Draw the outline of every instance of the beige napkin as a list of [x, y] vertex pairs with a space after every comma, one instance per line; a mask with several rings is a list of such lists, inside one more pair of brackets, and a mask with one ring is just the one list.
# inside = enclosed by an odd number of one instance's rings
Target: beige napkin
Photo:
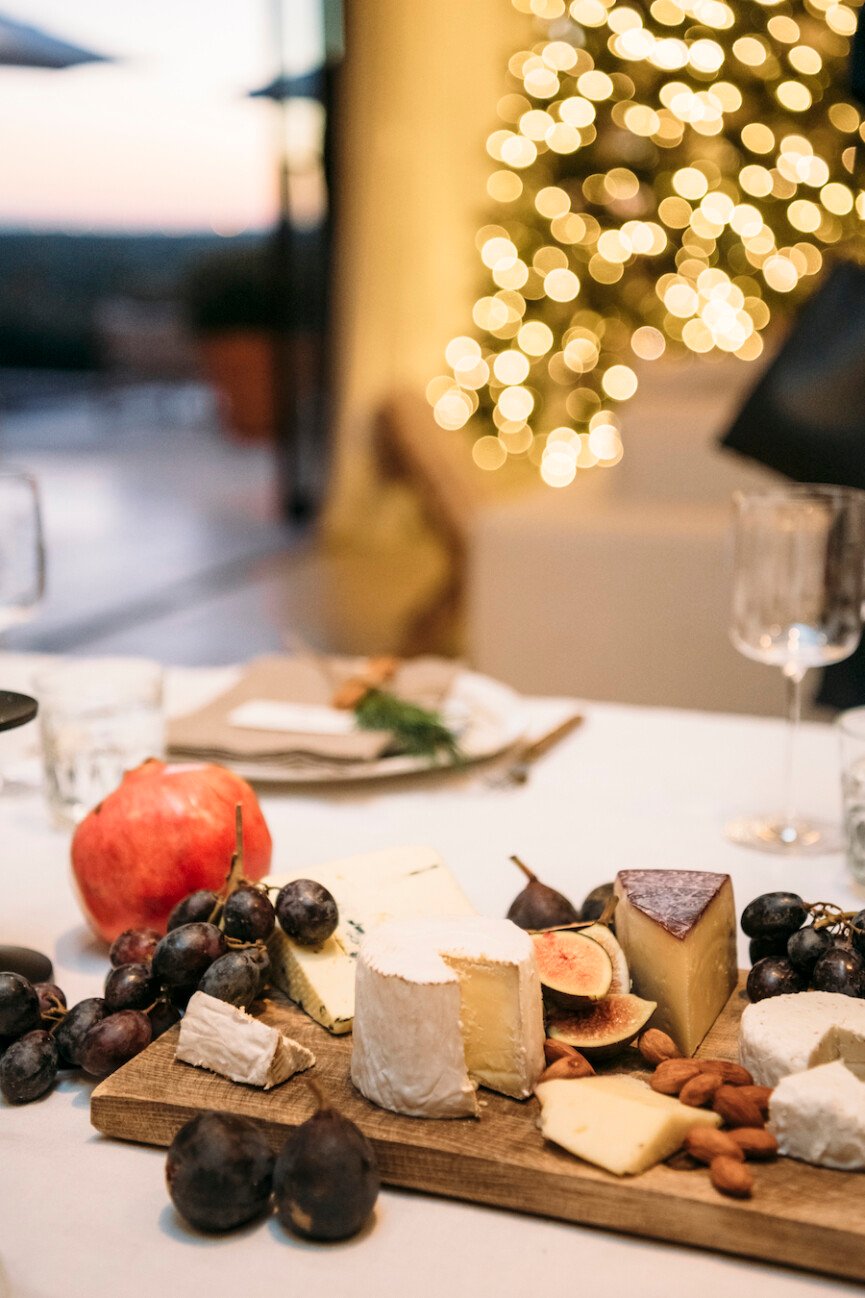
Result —
[[[228, 760], [274, 762], [291, 757], [351, 762], [372, 761], [382, 756], [392, 744], [391, 732], [359, 730], [344, 734], [316, 734], [243, 728], [230, 724], [227, 717], [241, 704], [254, 700], [321, 705], [329, 705], [338, 686], [363, 669], [365, 659], [329, 658], [323, 663], [311, 657], [271, 655], [253, 660], [230, 689], [196, 711], [168, 721], [167, 744], [169, 752], [178, 756]], [[441, 708], [460, 668], [456, 662], [426, 656], [402, 663], [385, 688], [410, 701], [432, 709]]]

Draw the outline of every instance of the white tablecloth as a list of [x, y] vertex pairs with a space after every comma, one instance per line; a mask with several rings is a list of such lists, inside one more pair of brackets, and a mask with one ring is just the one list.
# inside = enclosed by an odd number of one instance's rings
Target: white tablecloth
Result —
[[[164, 1188], [164, 1151], [106, 1140], [89, 1127], [89, 1084], [76, 1075], [63, 1080], [43, 1101], [17, 1108], [0, 1103], [0, 1298], [95, 1298], [126, 1293], [265, 1296], [321, 1292], [331, 1298], [390, 1295], [515, 1298], [561, 1285], [596, 1288], [601, 1294], [664, 1298], [685, 1293], [714, 1298], [756, 1294], [763, 1298], [859, 1290], [850, 1285], [730, 1258], [408, 1193], [383, 1191], [372, 1228], [356, 1241], [323, 1247], [290, 1239], [272, 1219], [223, 1238], [205, 1238], [186, 1230], [173, 1211]], [[758, 892], [788, 886], [810, 899], [865, 906], [840, 856], [787, 861], [733, 847], [721, 835], [725, 817], [746, 810], [764, 810], [777, 802], [782, 752], [780, 722], [591, 703], [584, 726], [536, 767], [527, 786], [502, 793], [488, 789], [481, 770], [331, 791], [267, 791], [262, 801], [273, 834], [275, 872], [400, 843], [425, 842], [436, 846], [480, 910], [502, 915], [522, 883], [508, 856], [516, 852], [545, 880], [576, 898], [625, 867], [698, 868], [730, 872], [740, 908]], [[0, 939], [50, 952], [58, 980], [72, 1001], [100, 993], [107, 966], [105, 950], [87, 933], [68, 883], [68, 834], [51, 827], [39, 794], [0, 796]], [[807, 725], [801, 734], [801, 809], [831, 817], [839, 812], [836, 738], [829, 726]], [[25, 684], [28, 662], [0, 657], [0, 681], [7, 689]], [[175, 694], [191, 699], [209, 678], [178, 672], [171, 681]], [[33, 742], [31, 731], [0, 734], [0, 757]], [[546, 703], [532, 704], [536, 720], [550, 713]]]

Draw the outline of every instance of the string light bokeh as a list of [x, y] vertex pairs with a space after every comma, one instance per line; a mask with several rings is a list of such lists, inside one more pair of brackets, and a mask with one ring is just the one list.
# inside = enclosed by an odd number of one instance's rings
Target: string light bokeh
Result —
[[451, 339], [444, 354], [450, 372], [431, 380], [426, 393], [440, 427], [478, 429], [472, 455], [480, 468], [495, 471], [514, 457], [528, 458], [549, 486], [566, 487], [582, 469], [615, 466], [624, 454], [616, 408], [633, 397], [639, 384], [634, 361], [655, 361], [669, 351], [729, 353], [747, 362], [761, 356], [765, 327], [811, 291], [827, 250], [856, 239], [865, 208], [857, 171], [857, 148], [865, 139], [862, 114], [847, 90], [850, 47], [860, 6], [835, 0], [632, 0], [511, 0], [517, 9], [535, 17], [541, 39], [509, 60], [510, 91], [497, 104], [501, 126], [489, 135], [486, 148], [494, 165], [486, 186], [497, 217], [476, 234], [477, 253], [488, 284], [471, 311], [475, 332]]

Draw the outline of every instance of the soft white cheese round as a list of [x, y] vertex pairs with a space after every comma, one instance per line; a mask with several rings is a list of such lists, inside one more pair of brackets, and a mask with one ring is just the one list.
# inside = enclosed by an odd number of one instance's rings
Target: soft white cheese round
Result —
[[783, 1078], [774, 1090], [770, 1101], [769, 1124], [778, 1141], [779, 1150], [782, 1154], [817, 1165], [848, 1171], [865, 1168], [865, 1084], [839, 1060]]
[[475, 1088], [479, 1084], [518, 1098], [528, 1097], [544, 1066], [541, 989], [530, 936], [509, 921], [473, 916], [464, 918], [397, 920], [382, 924], [363, 940], [357, 961], [351, 1078], [367, 1099], [393, 1112], [422, 1117], [449, 1117], [478, 1114]]
[[839, 994], [814, 991], [768, 998], [748, 1006], [743, 1013], [740, 1026], [739, 1051], [741, 1062], [752, 1074], [756, 1083], [773, 1087], [784, 1077], [840, 1058], [855, 1066], [865, 1065], [865, 1001]]

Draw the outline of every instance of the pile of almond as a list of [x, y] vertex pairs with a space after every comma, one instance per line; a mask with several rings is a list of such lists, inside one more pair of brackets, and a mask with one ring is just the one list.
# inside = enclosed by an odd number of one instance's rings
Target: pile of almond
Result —
[[[723, 1118], [727, 1131], [696, 1124], [686, 1136], [682, 1153], [670, 1160], [673, 1166], [684, 1169], [708, 1164], [711, 1182], [718, 1191], [732, 1197], [749, 1198], [753, 1192], [754, 1178], [745, 1161], [769, 1161], [777, 1156], [777, 1140], [765, 1127], [771, 1088], [755, 1085], [751, 1073], [741, 1065], [725, 1060], [684, 1058], [670, 1037], [658, 1029], [650, 1028], [639, 1037], [638, 1048], [644, 1060], [655, 1069], [648, 1083], [658, 1093], [677, 1097], [681, 1103], [695, 1107], [712, 1108]], [[572, 1047], [548, 1038], [544, 1044], [547, 1067], [540, 1080], [586, 1077], [594, 1073], [593, 1067], [585, 1057]]]
[[643, 1058], [656, 1069], [648, 1083], [658, 1093], [679, 1097], [679, 1102], [696, 1107], [711, 1107], [723, 1118], [727, 1131], [697, 1125], [686, 1135], [684, 1153], [697, 1163], [708, 1165], [712, 1184], [721, 1193], [740, 1198], [751, 1197], [755, 1180], [745, 1161], [769, 1161], [777, 1156], [777, 1140], [765, 1127], [772, 1088], [756, 1085], [749, 1071], [739, 1064], [724, 1060], [683, 1058], [671, 1038], [658, 1029], [649, 1029], [639, 1038], [638, 1047]]

